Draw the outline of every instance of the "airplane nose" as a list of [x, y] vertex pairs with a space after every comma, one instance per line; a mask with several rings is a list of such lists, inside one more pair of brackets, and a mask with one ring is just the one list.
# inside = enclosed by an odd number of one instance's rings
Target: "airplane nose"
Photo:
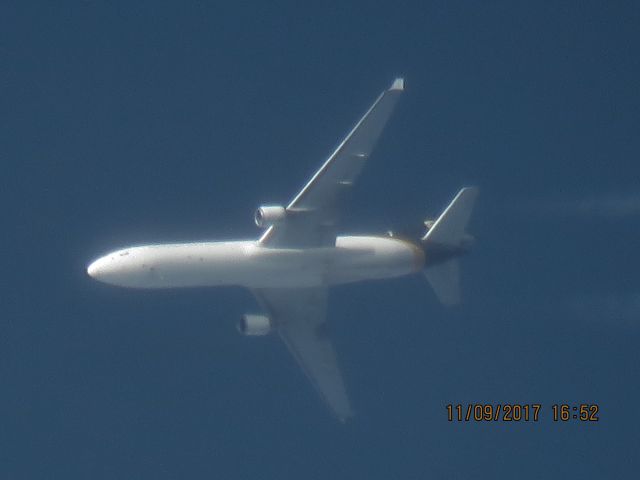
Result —
[[95, 278], [97, 273], [98, 273], [98, 260], [97, 260], [93, 262], [87, 267], [87, 273], [90, 277]]
[[86, 270], [87, 274], [94, 279], [101, 282], [114, 285], [129, 286], [136, 283], [137, 275], [145, 272], [137, 267], [137, 265], [129, 252], [122, 252], [118, 251], [110, 253], [99, 258], [89, 264]]
[[99, 258], [91, 263], [87, 268], [87, 274], [91, 277], [97, 280], [103, 281], [105, 277], [108, 277], [112, 272], [114, 265], [109, 255]]

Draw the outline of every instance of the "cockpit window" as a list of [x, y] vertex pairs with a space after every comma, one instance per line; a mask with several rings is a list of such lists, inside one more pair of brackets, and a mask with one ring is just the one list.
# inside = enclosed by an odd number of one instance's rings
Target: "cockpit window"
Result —
[[121, 256], [125, 256], [129, 255], [129, 252], [127, 251], [123, 252], [122, 252], [118, 255]]

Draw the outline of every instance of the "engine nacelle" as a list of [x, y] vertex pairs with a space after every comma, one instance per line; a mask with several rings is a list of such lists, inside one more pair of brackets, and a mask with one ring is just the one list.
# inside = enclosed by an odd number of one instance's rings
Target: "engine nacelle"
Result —
[[274, 329], [270, 318], [264, 315], [252, 314], [243, 314], [237, 325], [238, 331], [244, 335], [251, 336], [261, 336], [269, 334]]
[[257, 209], [254, 217], [256, 225], [261, 228], [264, 228], [279, 224], [285, 219], [286, 215], [286, 210], [283, 206], [274, 205], [270, 206], [262, 206]]

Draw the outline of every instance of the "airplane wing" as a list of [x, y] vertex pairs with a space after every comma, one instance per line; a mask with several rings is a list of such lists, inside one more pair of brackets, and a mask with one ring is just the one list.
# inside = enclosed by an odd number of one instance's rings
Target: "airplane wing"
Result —
[[393, 110], [398, 98], [404, 89], [404, 79], [396, 78], [388, 90], [384, 91], [322, 166], [311, 178], [304, 187], [287, 206], [287, 218], [277, 226], [271, 226], [258, 241], [265, 246], [288, 247], [302, 247], [329, 246], [335, 244], [335, 224], [338, 216], [337, 212], [341, 199], [353, 184], [364, 166]]
[[257, 289], [252, 291], [265, 311], [269, 313], [281, 337], [296, 360], [318, 392], [338, 418], [343, 421], [353, 414], [335, 352], [327, 332], [326, 318], [327, 302], [327, 288], [317, 288], [283, 289]]

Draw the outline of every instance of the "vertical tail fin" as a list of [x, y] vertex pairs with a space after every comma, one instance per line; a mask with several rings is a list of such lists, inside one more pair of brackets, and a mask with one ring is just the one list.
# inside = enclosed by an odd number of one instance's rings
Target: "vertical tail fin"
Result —
[[425, 252], [427, 262], [424, 274], [440, 301], [445, 305], [453, 305], [460, 302], [460, 280], [458, 256], [468, 251], [470, 237], [465, 232], [478, 192], [476, 187], [466, 187], [461, 189], [449, 205], [421, 239]]
[[421, 240], [424, 242], [431, 242], [446, 245], [458, 245], [463, 238], [465, 233], [465, 229], [470, 217], [478, 192], [477, 187], [465, 187], [460, 190], [456, 196]]

